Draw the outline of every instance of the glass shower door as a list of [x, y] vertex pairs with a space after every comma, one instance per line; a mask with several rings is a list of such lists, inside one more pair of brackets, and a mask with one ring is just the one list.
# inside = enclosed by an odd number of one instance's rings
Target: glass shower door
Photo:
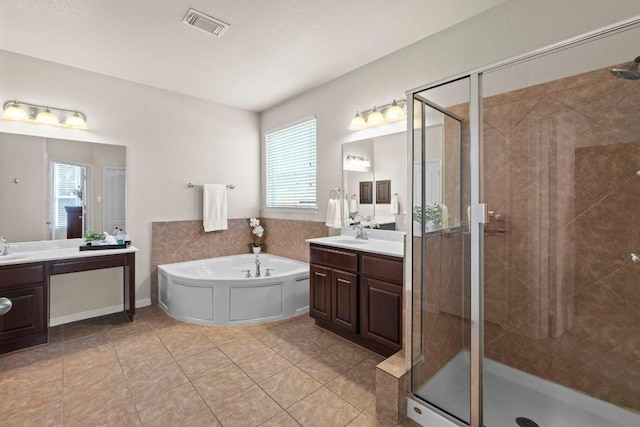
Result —
[[411, 240], [413, 257], [413, 309], [412, 313], [413, 365], [411, 380], [412, 393], [423, 401], [454, 418], [469, 423], [470, 419], [470, 242], [468, 208], [469, 204], [469, 79], [463, 79], [413, 95], [413, 231]]

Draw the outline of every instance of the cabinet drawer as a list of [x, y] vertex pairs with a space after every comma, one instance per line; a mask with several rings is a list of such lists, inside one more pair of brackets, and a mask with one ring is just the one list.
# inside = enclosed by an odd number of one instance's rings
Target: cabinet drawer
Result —
[[315, 264], [320, 264], [348, 271], [357, 272], [358, 264], [358, 254], [350, 252], [318, 247], [319, 246], [311, 246], [310, 251], [310, 263]]
[[403, 281], [403, 260], [401, 259], [384, 258], [377, 256], [363, 255], [361, 257], [360, 272], [362, 276], [370, 277], [402, 285]]
[[5, 267], [0, 267], [0, 288], [3, 289], [19, 286], [44, 282], [44, 277], [45, 269], [43, 264], [26, 264], [28, 265]]

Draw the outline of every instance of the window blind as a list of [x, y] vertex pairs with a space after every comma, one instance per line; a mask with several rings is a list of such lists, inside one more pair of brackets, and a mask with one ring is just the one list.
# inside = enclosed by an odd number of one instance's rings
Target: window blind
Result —
[[266, 134], [266, 206], [282, 208], [313, 208], [317, 207], [316, 198], [316, 119], [312, 118]]

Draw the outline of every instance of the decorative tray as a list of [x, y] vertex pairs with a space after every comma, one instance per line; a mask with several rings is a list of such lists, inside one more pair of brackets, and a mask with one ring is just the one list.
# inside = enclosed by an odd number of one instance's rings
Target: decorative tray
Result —
[[124, 249], [130, 246], [131, 242], [126, 242], [122, 244], [118, 244], [112, 245], [114, 244], [96, 245], [95, 246], [89, 245], [83, 245], [79, 247], [79, 251], [99, 250], [122, 249]]

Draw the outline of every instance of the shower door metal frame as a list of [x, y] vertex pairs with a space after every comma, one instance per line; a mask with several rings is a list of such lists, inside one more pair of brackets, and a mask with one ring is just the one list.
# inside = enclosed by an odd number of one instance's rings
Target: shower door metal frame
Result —
[[[413, 120], [413, 112], [412, 108], [414, 96], [420, 92], [460, 80], [468, 77], [470, 81], [470, 195], [471, 218], [469, 227], [471, 236], [471, 370], [471, 409], [470, 418], [472, 427], [483, 427], [483, 331], [483, 267], [482, 263], [483, 239], [483, 225], [487, 217], [487, 206], [481, 202], [482, 178], [482, 146], [481, 142], [482, 128], [482, 74], [506, 67], [612, 34], [640, 26], [640, 16], [636, 16], [572, 38], [478, 69], [470, 73], [461, 74], [407, 91], [408, 116]], [[407, 414], [411, 414], [412, 408], [416, 408], [416, 413], [421, 407], [440, 416], [433, 422], [439, 425], [466, 426], [466, 424], [413, 395], [412, 374], [410, 377], [407, 404]], [[406, 283], [412, 283], [413, 267], [412, 263], [407, 263], [406, 274]], [[413, 153], [413, 132], [407, 132], [407, 141], [408, 153]], [[408, 317], [413, 322], [413, 305], [410, 300], [407, 305], [411, 313]], [[411, 245], [407, 245], [406, 259], [412, 259]], [[414, 155], [408, 156], [409, 176]], [[411, 362], [412, 349], [407, 352]], [[412, 125], [407, 128], [412, 129]]]

